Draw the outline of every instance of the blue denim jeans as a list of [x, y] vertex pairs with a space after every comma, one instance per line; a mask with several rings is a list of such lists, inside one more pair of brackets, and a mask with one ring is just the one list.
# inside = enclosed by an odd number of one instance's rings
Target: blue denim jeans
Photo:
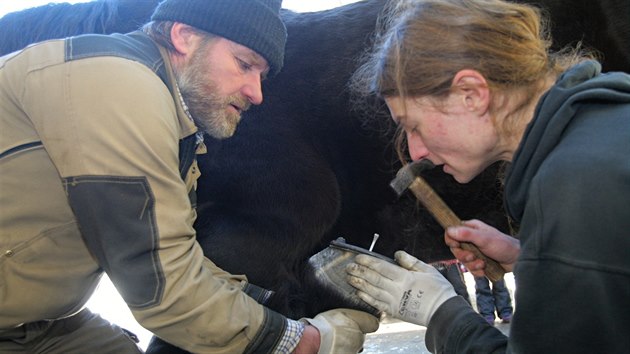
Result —
[[498, 317], [502, 319], [511, 317], [513, 310], [512, 303], [509, 291], [503, 279], [493, 283], [491, 288], [489, 280], [485, 277], [475, 277], [476, 300], [478, 312], [485, 318], [495, 318], [495, 309]]

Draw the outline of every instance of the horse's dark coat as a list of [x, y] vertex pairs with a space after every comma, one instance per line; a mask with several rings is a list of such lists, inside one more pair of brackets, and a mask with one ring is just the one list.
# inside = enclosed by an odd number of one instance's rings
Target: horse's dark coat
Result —
[[[209, 154], [199, 157], [202, 174], [198, 190], [198, 239], [208, 257], [229, 272], [246, 274], [251, 282], [278, 292], [268, 306], [291, 317], [311, 316], [328, 308], [343, 306], [343, 302], [313, 284], [307, 258], [341, 235], [350, 243], [367, 248], [375, 232], [381, 235], [376, 251], [391, 256], [396, 249], [404, 249], [427, 261], [451, 257], [443, 244], [441, 227], [408, 194], [398, 201], [388, 185], [398, 167], [390, 142], [393, 130], [383, 108], [367, 117], [352, 109], [346, 84], [357, 63], [357, 57], [369, 45], [376, 18], [385, 0], [369, 0], [326, 11], [301, 14], [283, 11], [288, 30], [285, 66], [278, 76], [264, 83], [265, 103], [246, 112], [235, 137], [221, 141], [207, 140]], [[85, 33], [127, 32], [147, 21], [158, 0], [106, 0], [83, 4], [48, 5], [7, 15], [0, 20], [0, 54], [5, 54], [36, 41]], [[623, 0], [598, 1], [582, 0], [531, 0], [543, 4], [551, 14], [556, 48], [582, 39], [604, 53], [604, 69], [630, 71], [630, 3]], [[467, 185], [460, 185], [437, 169], [426, 174], [428, 180], [462, 219], [479, 218], [503, 229], [507, 229], [495, 166]]]

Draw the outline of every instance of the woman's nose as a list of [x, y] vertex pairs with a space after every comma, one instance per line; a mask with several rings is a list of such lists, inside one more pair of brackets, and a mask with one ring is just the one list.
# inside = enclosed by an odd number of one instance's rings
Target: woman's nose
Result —
[[417, 134], [407, 134], [407, 140], [410, 157], [414, 161], [421, 159], [428, 156], [429, 152], [422, 140]]

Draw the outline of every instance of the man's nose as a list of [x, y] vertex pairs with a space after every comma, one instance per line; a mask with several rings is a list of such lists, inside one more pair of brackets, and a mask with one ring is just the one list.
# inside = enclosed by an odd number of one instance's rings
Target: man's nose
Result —
[[257, 105], [261, 104], [263, 102], [262, 85], [262, 81], [259, 75], [251, 74], [253, 75], [248, 75], [247, 81], [245, 83], [242, 88], [242, 94], [245, 95], [252, 104]]

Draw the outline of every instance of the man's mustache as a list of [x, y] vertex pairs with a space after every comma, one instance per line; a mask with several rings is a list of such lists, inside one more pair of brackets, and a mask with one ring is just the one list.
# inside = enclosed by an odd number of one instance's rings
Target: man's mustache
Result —
[[230, 105], [234, 106], [240, 110], [238, 111], [244, 112], [248, 110], [251, 106], [251, 103], [248, 99], [240, 97], [235, 97], [228, 100]]

